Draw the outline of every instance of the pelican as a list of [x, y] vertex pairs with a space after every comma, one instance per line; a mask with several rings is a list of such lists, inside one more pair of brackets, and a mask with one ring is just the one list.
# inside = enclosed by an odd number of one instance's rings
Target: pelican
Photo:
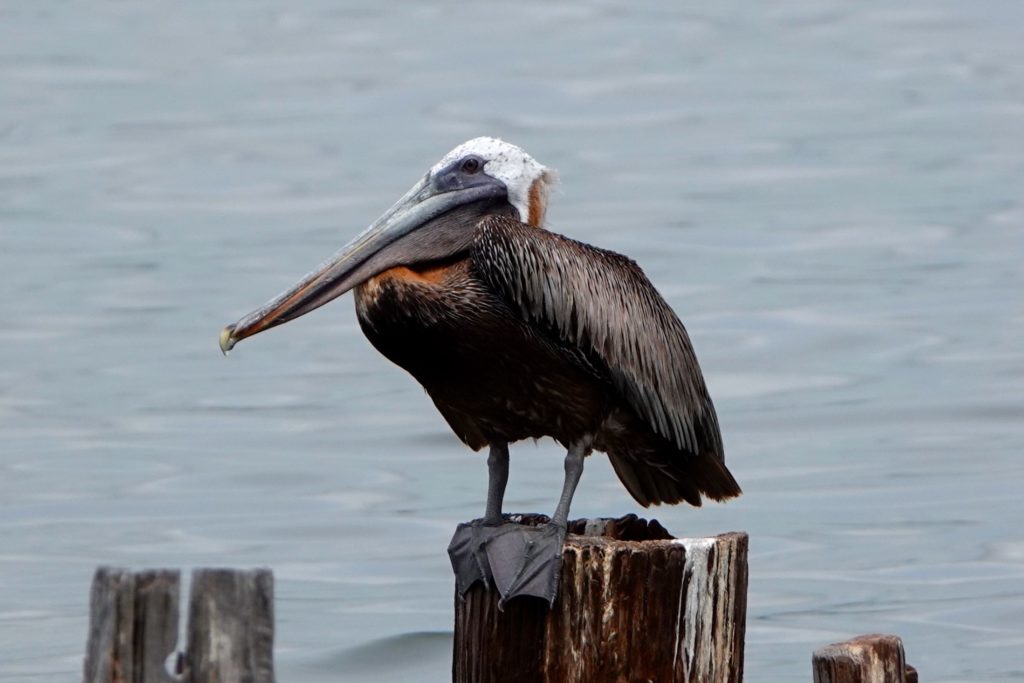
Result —
[[[243, 339], [300, 317], [353, 289], [358, 322], [372, 346], [419, 381], [457, 437], [474, 451], [487, 447], [489, 481], [483, 518], [458, 527], [449, 550], [460, 594], [476, 581], [494, 582], [503, 602], [522, 594], [554, 601], [570, 506], [587, 456], [593, 451], [605, 452], [625, 488], [640, 505], [686, 503], [699, 507], [704, 497], [721, 502], [742, 492], [726, 466], [717, 416], [684, 325], [632, 259], [545, 230], [545, 212], [555, 174], [520, 148], [497, 138], [479, 137], [457, 146], [428, 171], [398, 202], [327, 261], [278, 296], [221, 331], [220, 346], [225, 354]], [[550, 436], [566, 448], [562, 491], [548, 524], [533, 527], [514, 523], [502, 510], [509, 465], [509, 443]]]

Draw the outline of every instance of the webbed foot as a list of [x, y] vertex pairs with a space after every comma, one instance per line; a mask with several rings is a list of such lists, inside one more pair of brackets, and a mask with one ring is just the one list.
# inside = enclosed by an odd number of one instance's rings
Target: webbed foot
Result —
[[566, 534], [566, 526], [553, 523], [538, 526], [502, 525], [484, 547], [494, 582], [501, 596], [499, 607], [513, 598], [522, 595], [540, 597], [552, 605], [557, 593], [561, 566], [562, 550]]
[[489, 586], [491, 574], [484, 547], [488, 539], [487, 530], [492, 530], [498, 527], [485, 527], [480, 519], [471, 522], [459, 524], [448, 547], [448, 552], [456, 579], [456, 587], [460, 598], [477, 581], [483, 581], [485, 586]]

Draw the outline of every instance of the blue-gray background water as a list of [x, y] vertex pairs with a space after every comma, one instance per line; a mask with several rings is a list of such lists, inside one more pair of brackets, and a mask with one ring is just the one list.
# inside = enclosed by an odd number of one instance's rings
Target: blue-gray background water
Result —
[[[727, 505], [649, 510], [678, 536], [744, 529], [751, 535], [747, 681], [809, 680], [811, 650], [865, 631], [897, 632], [927, 681], [1024, 680], [1024, 82], [1024, 6], [1017, 2], [544, 3], [449, 3], [409, 6], [320, 2], [24, 2], [0, 5], [0, 681], [74, 681], [81, 670], [91, 573], [101, 563], [135, 567], [270, 566], [277, 577], [277, 662], [280, 681], [442, 681], [449, 678], [453, 585], [444, 549], [456, 523], [482, 513], [485, 459], [458, 444], [415, 381], [377, 355], [360, 334], [349, 298], [243, 344], [226, 360], [217, 349], [218, 330], [291, 283], [363, 228], [456, 143], [482, 133], [506, 137], [562, 173], [549, 215], [552, 229], [637, 258], [689, 327], [721, 416], [729, 463], [746, 495]], [[551, 511], [560, 487], [562, 453], [552, 443], [514, 446], [508, 510]], [[641, 513], [599, 454], [588, 461], [573, 516]]]

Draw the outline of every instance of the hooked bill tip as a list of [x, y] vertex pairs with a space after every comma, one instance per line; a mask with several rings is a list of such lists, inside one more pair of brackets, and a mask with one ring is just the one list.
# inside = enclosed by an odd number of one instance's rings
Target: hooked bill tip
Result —
[[220, 334], [219, 341], [220, 348], [225, 357], [228, 353], [235, 346], [235, 341], [232, 336], [234, 329], [234, 325], [228, 325], [223, 328]]

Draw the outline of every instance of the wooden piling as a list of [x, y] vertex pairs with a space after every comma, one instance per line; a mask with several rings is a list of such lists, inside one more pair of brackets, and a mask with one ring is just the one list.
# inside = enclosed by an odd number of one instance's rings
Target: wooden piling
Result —
[[[559, 595], [553, 607], [538, 598], [516, 598], [499, 610], [497, 591], [476, 583], [463, 600], [456, 596], [453, 677], [455, 683], [547, 683], [652, 681], [682, 683], [739, 683], [743, 677], [747, 574], [747, 535], [739, 532], [701, 539], [674, 539], [658, 524], [631, 515], [615, 520], [581, 520], [571, 523], [562, 561]], [[273, 579], [270, 570], [199, 569], [193, 572], [186, 652], [177, 654], [175, 673], [166, 670], [177, 642], [180, 580], [177, 570], [132, 571], [101, 566], [95, 573], [90, 596], [90, 622], [83, 683], [273, 683]], [[906, 664], [902, 641], [895, 635], [866, 635], [815, 650], [813, 657], [814, 683], [918, 683], [917, 671]], [[540, 516], [529, 516], [522, 522], [538, 524]]]
[[136, 627], [134, 659], [137, 683], [171, 683], [177, 680], [170, 676], [167, 667], [167, 660], [175, 650], [178, 637], [180, 577], [179, 572], [171, 570], [147, 570], [135, 573], [135, 621]]
[[894, 635], [867, 634], [839, 643], [820, 648], [813, 653], [812, 664], [815, 683], [917, 683], [918, 678], [915, 668], [906, 665], [902, 640]]
[[224, 569], [198, 569], [193, 572], [189, 611], [188, 642], [185, 658], [185, 669], [192, 683], [218, 683], [230, 681], [244, 681], [248, 683], [273, 683], [273, 580], [270, 570], [239, 571]]
[[90, 626], [84, 672], [84, 683], [169, 683], [173, 681], [165, 667], [165, 660], [173, 651], [177, 640], [179, 575], [177, 571], [159, 570], [134, 573], [121, 568], [100, 567], [94, 575], [90, 603]]
[[270, 571], [198, 570], [193, 573], [188, 630], [189, 644], [185, 653], [178, 656], [179, 675], [171, 676], [166, 661], [174, 654], [178, 638], [180, 575], [177, 570], [151, 570], [136, 572], [118, 568], [100, 567], [94, 575], [90, 600], [90, 623], [83, 679], [87, 683], [223, 683], [227, 681], [246, 681], [250, 683], [273, 683], [272, 645], [273, 641], [272, 576]]
[[735, 532], [710, 538], [674, 539], [658, 524], [631, 515], [617, 520], [573, 521], [563, 554], [558, 598], [550, 610], [545, 601], [527, 597], [514, 599], [499, 610], [497, 591], [478, 583], [461, 599], [456, 594], [453, 675], [454, 683], [536, 682], [541, 683], [647, 681], [687, 683], [737, 683], [742, 680], [747, 578], [747, 535]]

